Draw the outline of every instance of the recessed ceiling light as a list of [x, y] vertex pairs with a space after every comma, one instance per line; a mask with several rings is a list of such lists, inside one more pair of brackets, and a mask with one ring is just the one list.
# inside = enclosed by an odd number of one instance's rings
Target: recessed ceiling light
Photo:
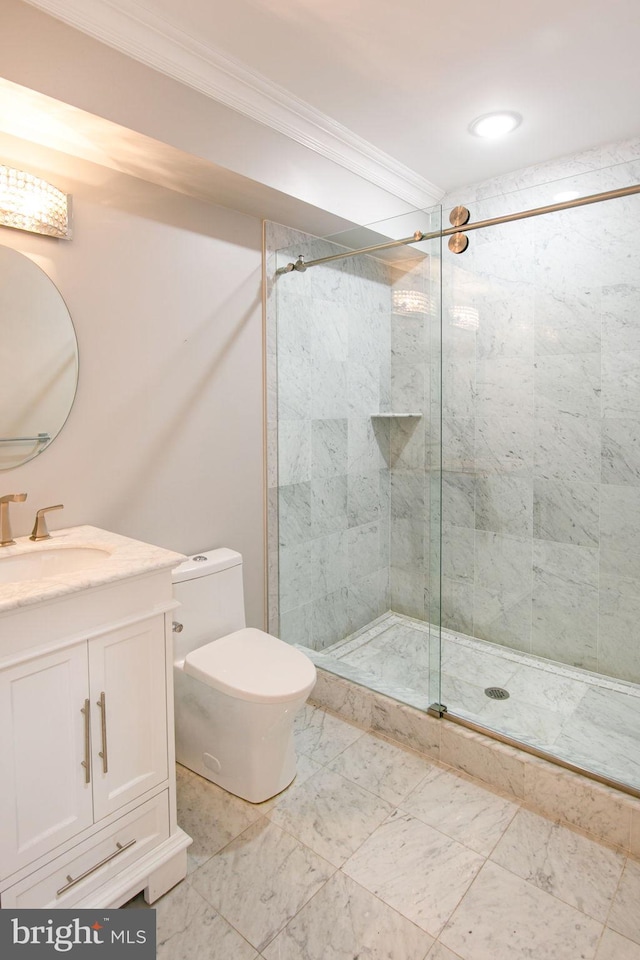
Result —
[[469, 131], [476, 136], [483, 138], [499, 138], [515, 130], [522, 123], [522, 117], [518, 113], [507, 111], [486, 114], [475, 119], [469, 126]]

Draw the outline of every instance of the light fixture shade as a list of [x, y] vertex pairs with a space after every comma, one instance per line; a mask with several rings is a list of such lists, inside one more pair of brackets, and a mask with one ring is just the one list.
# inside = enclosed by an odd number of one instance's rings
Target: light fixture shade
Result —
[[392, 292], [392, 309], [394, 314], [409, 315], [426, 314], [433, 315], [434, 312], [433, 305], [428, 295], [419, 291], [399, 289]]
[[474, 331], [478, 330], [480, 325], [480, 318], [478, 310], [473, 307], [465, 305], [453, 305], [449, 311], [450, 321], [451, 325], [467, 330]]
[[0, 165], [0, 225], [63, 239], [70, 239], [69, 197], [47, 182], [28, 173]]

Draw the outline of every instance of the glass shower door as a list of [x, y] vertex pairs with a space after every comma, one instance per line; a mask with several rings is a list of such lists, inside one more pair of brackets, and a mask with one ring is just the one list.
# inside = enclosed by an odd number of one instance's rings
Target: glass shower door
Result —
[[[439, 690], [440, 379], [439, 375], [440, 337], [440, 207], [322, 239], [267, 224], [267, 312], [269, 525], [269, 622], [272, 632], [306, 649], [319, 667], [426, 710]], [[275, 270], [299, 259], [313, 260], [413, 235], [418, 230], [439, 235], [433, 240], [328, 261], [279, 275]]]
[[[443, 526], [443, 699], [450, 713], [564, 762], [640, 790], [640, 661], [637, 624], [640, 611], [640, 285], [640, 196], [634, 195], [548, 213], [471, 232], [469, 248], [461, 257], [444, 252]], [[628, 186], [637, 182], [637, 162], [470, 203], [472, 222], [567, 200]]]

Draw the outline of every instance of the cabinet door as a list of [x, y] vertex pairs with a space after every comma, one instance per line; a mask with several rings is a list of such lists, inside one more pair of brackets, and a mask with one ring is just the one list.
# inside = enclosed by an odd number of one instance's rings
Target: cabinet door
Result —
[[167, 708], [164, 616], [158, 616], [89, 641], [89, 667], [91, 698], [94, 804], [95, 821], [100, 820], [146, 792], [166, 779], [168, 774], [167, 753]]
[[92, 824], [93, 816], [89, 765], [90, 761], [88, 715], [84, 713], [88, 692], [87, 644], [83, 643], [14, 666], [0, 672], [0, 767], [2, 782], [0, 793], [0, 872], [4, 878]]

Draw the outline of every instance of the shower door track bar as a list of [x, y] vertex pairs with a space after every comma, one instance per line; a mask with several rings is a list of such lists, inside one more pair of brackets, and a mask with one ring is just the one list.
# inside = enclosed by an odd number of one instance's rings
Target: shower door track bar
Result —
[[613, 778], [597, 773], [533, 746], [480, 724], [476, 723], [450, 711], [438, 704], [426, 710], [429, 714], [454, 723], [465, 728], [488, 737], [506, 745], [546, 761], [638, 799], [640, 799], [640, 790]]
[[516, 213], [450, 227], [443, 230], [426, 233], [418, 230], [410, 237], [332, 255], [305, 262], [304, 257], [299, 255], [298, 260], [276, 270], [277, 275], [292, 272], [303, 272], [310, 267], [355, 256], [373, 253], [398, 247], [440, 238], [530, 218], [614, 199], [622, 198], [640, 193], [640, 183], [628, 187], [617, 189], [527, 210]]

